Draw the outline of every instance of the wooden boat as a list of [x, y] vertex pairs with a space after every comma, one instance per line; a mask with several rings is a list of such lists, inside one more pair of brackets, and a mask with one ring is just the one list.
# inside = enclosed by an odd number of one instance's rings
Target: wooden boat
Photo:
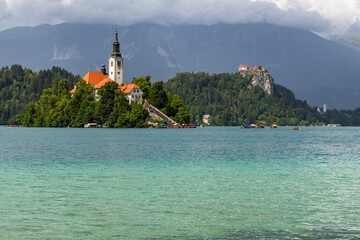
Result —
[[272, 128], [277, 128], [277, 125], [275, 124], [273, 124], [269, 127]]
[[299, 130], [299, 127], [293, 127], [293, 130]]

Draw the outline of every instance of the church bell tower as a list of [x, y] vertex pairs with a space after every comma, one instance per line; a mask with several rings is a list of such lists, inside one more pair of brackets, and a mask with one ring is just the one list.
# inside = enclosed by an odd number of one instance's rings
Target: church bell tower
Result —
[[123, 84], [124, 82], [123, 62], [123, 59], [120, 52], [120, 45], [118, 39], [118, 35], [117, 28], [115, 34], [115, 39], [113, 45], [113, 50], [109, 59], [109, 78], [113, 80], [119, 84]]

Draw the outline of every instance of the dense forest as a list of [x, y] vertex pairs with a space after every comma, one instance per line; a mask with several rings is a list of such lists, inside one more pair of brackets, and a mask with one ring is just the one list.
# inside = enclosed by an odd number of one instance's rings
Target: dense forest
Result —
[[309, 106], [306, 101], [297, 100], [292, 92], [285, 87], [275, 84], [273, 96], [268, 95], [259, 87], [249, 88], [251, 78], [244, 78], [237, 73], [233, 73], [211, 74], [201, 72], [199, 73], [179, 73], [164, 85], [165, 90], [181, 96], [184, 100], [185, 104], [191, 115], [191, 122], [201, 122], [201, 117], [205, 114], [212, 115], [212, 125], [237, 125], [255, 123], [262, 123], [267, 125], [275, 123], [279, 125], [308, 125], [312, 124], [321, 125], [324, 123], [338, 123], [342, 125], [353, 125], [360, 126], [360, 108], [353, 110], [329, 110], [323, 114], [319, 114], [314, 107]]
[[[81, 79], [77, 84], [76, 90], [71, 98], [70, 91], [67, 79], [55, 79], [51, 88], [45, 89], [39, 100], [28, 104], [25, 113], [17, 114], [17, 122], [26, 127], [82, 127], [87, 123], [97, 123], [108, 127], [125, 128], [139, 128], [147, 126], [147, 121], [148, 111], [142, 107], [142, 103], [130, 103], [126, 98], [124, 93], [120, 91], [116, 82], [107, 82], [98, 92], [100, 100], [95, 100], [93, 87]], [[150, 81], [150, 76], [134, 78], [133, 82], [139, 85], [144, 91], [143, 97], [150, 103], [159, 108], [167, 115], [180, 122], [188, 122], [190, 118], [181, 97], [167, 93], [163, 89], [163, 82], [156, 82], [152, 85]]]
[[34, 72], [29, 69], [24, 68], [20, 65], [14, 65], [9, 68], [3, 66], [0, 70], [0, 124], [16, 124], [16, 114], [24, 111], [27, 104], [31, 102], [39, 100], [44, 89], [51, 87], [55, 80], [63, 79], [67, 79], [68, 86], [74, 86], [78, 77], [77, 77], [63, 69], [58, 67], [54, 67], [50, 70], [42, 70], [38, 72]]
[[[292, 92], [284, 87], [274, 84], [274, 93], [271, 97], [259, 87], [249, 88], [251, 79], [241, 77], [238, 73], [209, 74], [201, 73], [180, 73], [166, 83], [160, 82], [151, 83], [149, 76], [134, 78], [133, 83], [137, 84], [144, 92], [143, 98], [147, 100], [177, 122], [182, 123], [195, 122], [200, 123], [203, 115], [209, 113], [212, 117], [212, 125], [239, 125], [247, 123], [256, 123], [286, 125], [304, 125], [330, 123], [338, 123], [345, 126], [360, 126], [360, 108], [353, 110], [329, 110], [323, 114], [319, 114], [314, 107], [309, 106], [306, 101], [297, 100]], [[32, 71], [19, 65], [0, 68], [0, 124], [22, 124], [26, 126], [57, 126], [62, 127], [67, 126], [80, 127], [89, 122], [105, 123], [111, 127], [146, 127], [145, 119], [147, 113], [143, 112], [139, 104], [128, 104], [123, 94], [117, 91], [115, 85], [107, 84], [99, 93], [102, 97], [100, 101], [95, 101], [92, 87], [83, 82], [76, 76], [59, 67], [54, 67], [50, 70]], [[68, 91], [77, 83], [79, 89], [72, 99]]]

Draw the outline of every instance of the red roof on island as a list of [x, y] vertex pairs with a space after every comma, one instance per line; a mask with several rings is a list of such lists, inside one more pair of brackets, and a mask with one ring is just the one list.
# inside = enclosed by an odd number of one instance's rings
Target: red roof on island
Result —
[[[87, 84], [91, 84], [92, 85], [94, 89], [99, 89], [109, 82], [113, 82], [114, 81], [107, 76], [109, 75], [104, 75], [100, 72], [88, 72], [83, 78], [83, 79]], [[121, 86], [122, 85], [118, 85], [120, 90], [125, 93], [129, 93], [134, 89], [140, 89], [140, 87], [138, 85], [134, 84], [129, 84], [125, 83], [125, 85]], [[76, 87], [69, 92], [72, 94], [76, 91]]]
[[105, 84], [109, 82], [113, 82], [113, 80], [109, 78], [106, 78], [104, 79], [98, 83], [93, 87], [96, 89], [98, 89], [105, 85]]
[[140, 87], [135, 84], [125, 84], [124, 86], [120, 86], [120, 89], [125, 93], [129, 93], [134, 89], [140, 89]]
[[103, 80], [109, 77], [108, 75], [104, 75], [103, 73], [99, 72], [89, 72], [83, 77], [83, 81], [84, 79], [86, 83], [93, 85], [95, 85], [99, 83]]

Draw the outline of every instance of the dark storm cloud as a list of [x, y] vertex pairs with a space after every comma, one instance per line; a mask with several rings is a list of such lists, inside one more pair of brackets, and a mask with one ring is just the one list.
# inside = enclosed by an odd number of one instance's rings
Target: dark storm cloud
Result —
[[[327, 16], [328, 13], [333, 13], [329, 10], [323, 11], [322, 5], [312, 5], [311, 2], [322, 2], [323, 0], [316, 1], [312, 0], [227, 0], [220, 1], [216, 0], [180, 0], [176, 1], [172, 0], [123, 0], [119, 1], [109, 0], [98, 1], [92, 0], [54, 0], [50, 1], [40, 0], [0, 0], [0, 19], [1, 23], [0, 30], [18, 25], [36, 25], [44, 23], [48, 23], [52, 24], [64, 22], [107, 23], [122, 25], [129, 25], [137, 23], [148, 22], [163, 24], [199, 24], [265, 22], [287, 26], [304, 28], [316, 32], [322, 32], [331, 31], [333, 26], [332, 19]], [[343, 0], [350, 4], [352, 0]], [[332, 1], [328, 0], [327, 3]]]

